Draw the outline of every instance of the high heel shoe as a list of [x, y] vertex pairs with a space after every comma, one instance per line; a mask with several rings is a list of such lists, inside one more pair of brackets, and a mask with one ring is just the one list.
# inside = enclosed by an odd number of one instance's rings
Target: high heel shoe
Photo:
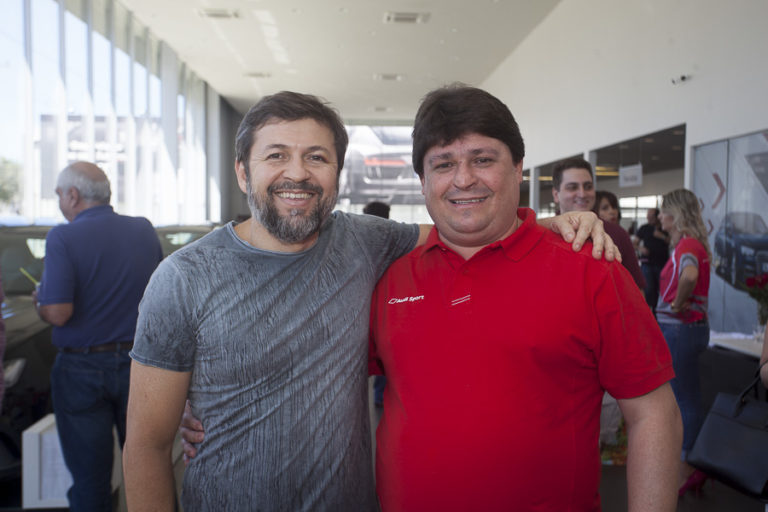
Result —
[[700, 494], [702, 488], [708, 477], [706, 474], [699, 470], [695, 470], [688, 478], [683, 485], [679, 488], [678, 495], [681, 497], [689, 491], [689, 490], [695, 494]]

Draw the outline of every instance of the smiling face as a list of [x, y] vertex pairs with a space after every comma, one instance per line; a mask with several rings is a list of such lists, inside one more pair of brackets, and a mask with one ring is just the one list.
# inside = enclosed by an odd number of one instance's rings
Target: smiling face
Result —
[[444, 146], [432, 146], [424, 155], [424, 176], [422, 180], [422, 188], [428, 210], [437, 228], [443, 242], [467, 259], [483, 247], [511, 234], [519, 224], [517, 209], [519, 202], [519, 186], [522, 179], [522, 161], [515, 163], [507, 145], [497, 139], [477, 134], [472, 132]]
[[559, 189], [553, 188], [553, 196], [555, 203], [559, 204], [561, 214], [573, 211], [591, 211], [595, 202], [595, 191], [591, 173], [587, 169], [579, 168], [568, 168], [563, 171], [562, 178]]
[[242, 191], [246, 193], [253, 218], [251, 229], [256, 240], [249, 240], [253, 245], [272, 248], [274, 244], [301, 249], [315, 243], [320, 227], [330, 214], [336, 201], [338, 186], [338, 176], [333, 135], [327, 127], [311, 119], [302, 119], [295, 121], [276, 120], [268, 123], [255, 132], [253, 145], [247, 162], [237, 162], [236, 169], [238, 183]]

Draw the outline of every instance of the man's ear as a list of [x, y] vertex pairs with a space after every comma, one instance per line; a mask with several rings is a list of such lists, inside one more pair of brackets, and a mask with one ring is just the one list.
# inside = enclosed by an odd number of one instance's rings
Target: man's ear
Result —
[[247, 184], [249, 178], [248, 173], [246, 166], [243, 162], [237, 161], [235, 164], [235, 169], [238, 185], [242, 192], [247, 194]]
[[67, 200], [72, 207], [76, 207], [82, 198], [80, 193], [78, 189], [74, 187], [70, 187], [67, 191], [65, 196]]
[[426, 195], [425, 194], [424, 188], [425, 180], [423, 172], [420, 178], [422, 190], [421, 191], [422, 195]]
[[557, 204], [559, 204], [559, 200], [558, 193], [557, 189], [553, 186], [552, 189], [552, 193], [554, 202]]

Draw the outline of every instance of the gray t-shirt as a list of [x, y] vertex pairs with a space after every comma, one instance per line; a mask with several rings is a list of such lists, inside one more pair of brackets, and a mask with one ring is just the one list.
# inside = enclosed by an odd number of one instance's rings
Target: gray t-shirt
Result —
[[173, 254], [160, 265], [150, 281], [140, 307], [135, 343], [131, 356], [140, 363], [166, 369], [192, 372], [189, 393], [195, 415], [202, 420], [206, 437], [185, 473], [182, 500], [185, 511], [204, 510], [318, 510], [361, 511], [377, 509], [373, 480], [367, 398], [367, 348], [370, 299], [375, 284], [390, 263], [416, 246], [418, 226], [401, 224], [374, 217], [334, 213], [322, 228], [316, 245], [300, 253], [278, 253], [256, 249], [237, 238], [231, 223]]

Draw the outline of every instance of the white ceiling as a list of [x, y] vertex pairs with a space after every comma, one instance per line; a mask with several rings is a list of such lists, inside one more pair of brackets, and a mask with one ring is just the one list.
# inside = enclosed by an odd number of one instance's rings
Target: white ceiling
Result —
[[[158, 38], [165, 41], [190, 68], [242, 113], [262, 96], [282, 90], [291, 90], [316, 94], [332, 102], [348, 123], [411, 121], [421, 97], [432, 88], [456, 81], [479, 85], [547, 15], [560, 0], [133, 0], [119, 0]], [[429, 14], [426, 23], [384, 23], [385, 15], [391, 12]], [[221, 19], [202, 16], [200, 10], [221, 9], [236, 13], [235, 18]], [[400, 75], [396, 80], [376, 79], [381, 74]], [[253, 73], [267, 74], [265, 78], [250, 78]]]

